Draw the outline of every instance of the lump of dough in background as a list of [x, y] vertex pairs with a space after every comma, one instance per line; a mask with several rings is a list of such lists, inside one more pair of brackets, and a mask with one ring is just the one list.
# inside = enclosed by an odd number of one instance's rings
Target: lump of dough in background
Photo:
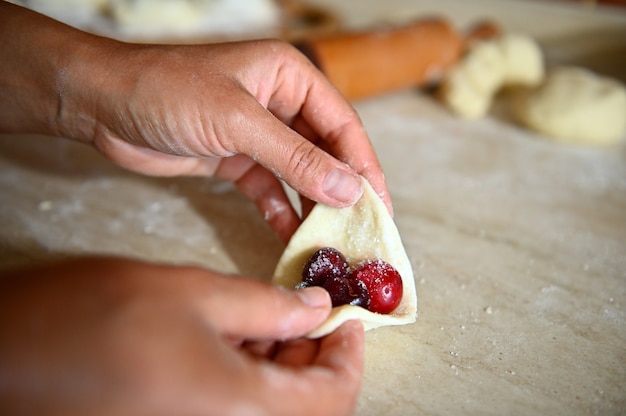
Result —
[[519, 120], [527, 126], [560, 142], [584, 144], [607, 145], [618, 142], [626, 132], [626, 90], [619, 81], [599, 75], [585, 69], [573, 67], [561, 67], [550, 72], [542, 85], [535, 89], [527, 91], [518, 97], [513, 109]]
[[280, 23], [280, 8], [274, 0], [180, 0], [176, 1], [166, 0], [110, 0], [110, 10], [120, 30], [126, 35], [132, 37], [154, 37], [190, 35], [217, 33], [239, 33], [275, 27]]
[[505, 70], [502, 57], [499, 49], [493, 41], [484, 41], [477, 43], [458, 65], [450, 70], [442, 83], [441, 96], [445, 104], [457, 114], [465, 118], [477, 118], [485, 115], [490, 106], [492, 97], [503, 82]]
[[543, 79], [545, 74], [542, 51], [538, 43], [528, 36], [510, 34], [500, 38], [497, 42], [503, 61], [504, 71], [503, 82], [502, 86], [524, 86], [531, 87], [540, 84]]
[[90, 23], [107, 7], [108, 0], [20, 0], [11, 2], [27, 7], [40, 13], [51, 17], [55, 19], [73, 26], [80, 27]]
[[501, 86], [504, 81], [506, 72], [505, 63], [501, 52], [498, 43], [494, 41], [484, 41], [478, 43], [471, 51], [467, 57], [461, 64], [461, 74], [465, 77], [467, 82], [480, 94], [492, 94]]
[[165, 34], [176, 34], [195, 30], [201, 24], [203, 17], [207, 11], [209, 3], [201, 1], [193, 1], [185, 0], [179, 1], [157, 0], [112, 0], [110, 6], [111, 13], [120, 30], [124, 33], [131, 36], [153, 36]]
[[458, 65], [451, 69], [442, 82], [440, 93], [440, 98], [454, 113], [463, 118], [472, 119], [482, 117], [488, 112], [495, 94], [503, 87], [516, 85], [529, 86], [534, 86], [540, 83], [544, 75], [544, 65], [542, 52], [538, 44], [531, 37], [515, 34], [506, 34], [497, 38], [478, 42], [471, 47]]
[[148, 40], [153, 41], [168, 40], [172, 38], [191, 37], [211, 35], [237, 35], [261, 32], [268, 35], [278, 30], [283, 16], [280, 4], [274, 0], [11, 0], [19, 4], [83, 30], [123, 40]]

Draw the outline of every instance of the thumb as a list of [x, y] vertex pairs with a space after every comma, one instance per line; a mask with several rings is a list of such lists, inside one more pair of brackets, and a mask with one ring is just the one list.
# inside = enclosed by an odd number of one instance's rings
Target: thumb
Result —
[[353, 205], [360, 197], [363, 191], [361, 180], [358, 174], [346, 164], [337, 159], [308, 140], [286, 125], [256, 102], [249, 110], [253, 113], [246, 119], [255, 121], [254, 128], [247, 128], [240, 123], [238, 127], [246, 129], [245, 135], [254, 137], [250, 140], [238, 140], [233, 142], [232, 146], [239, 153], [246, 154], [284, 180], [300, 194], [317, 202], [336, 207], [344, 207]]
[[200, 298], [200, 307], [203, 314], [217, 331], [230, 336], [252, 339], [284, 339], [301, 337], [317, 327], [327, 318], [331, 310], [331, 300], [327, 292], [322, 288], [314, 287], [292, 291], [264, 282], [243, 278], [225, 277], [209, 288]]

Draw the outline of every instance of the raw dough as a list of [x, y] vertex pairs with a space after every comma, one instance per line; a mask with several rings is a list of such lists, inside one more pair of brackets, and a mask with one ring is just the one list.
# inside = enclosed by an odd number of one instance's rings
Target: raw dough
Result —
[[460, 63], [450, 71], [444, 79], [442, 86], [442, 99], [453, 112], [464, 118], [472, 119], [481, 117], [486, 114], [490, 106], [493, 96], [502, 84], [504, 77], [504, 69], [503, 60], [498, 47], [491, 41], [484, 41], [476, 44]]
[[166, 0], [111, 0], [110, 5], [112, 14], [121, 31], [127, 36], [146, 37], [183, 36], [210, 33], [235, 33], [276, 27], [280, 21], [280, 9], [277, 3], [272, 0], [180, 0], [176, 1]]
[[321, 247], [328, 246], [336, 248], [344, 254], [349, 264], [355, 264], [366, 259], [381, 258], [396, 268], [401, 275], [403, 282], [403, 296], [400, 304], [392, 314], [381, 314], [373, 313], [361, 307], [348, 305], [334, 308], [328, 320], [321, 326], [308, 335], [312, 338], [321, 337], [333, 331], [345, 321], [353, 319], [361, 319], [366, 330], [388, 325], [400, 325], [415, 322], [417, 315], [417, 298], [412, 267], [404, 248], [398, 231], [384, 204], [364, 178], [364, 193], [360, 200], [352, 207], [339, 209], [317, 204], [289, 242], [275, 270], [273, 281], [282, 286], [292, 289], [301, 281], [302, 268], [311, 254]]
[[543, 84], [538, 88], [519, 96], [514, 108], [517, 118], [531, 128], [561, 142], [586, 144], [607, 145], [615, 143], [624, 137], [626, 130], [626, 90], [619, 81], [598, 75], [585, 69], [572, 67], [563, 67], [551, 71]]
[[225, 35], [274, 31], [279, 28], [282, 17], [282, 9], [276, 0], [53, 0], [14, 0], [12, 1], [73, 26], [109, 36], [133, 41], [138, 39], [147, 40], [166, 40], [172, 37], [188, 37], [210, 35]]
[[17, 0], [12, 2], [29, 8], [43, 14], [73, 26], [80, 27], [87, 25], [103, 12], [107, 5], [107, 0]]
[[111, 12], [114, 19], [124, 33], [134, 36], [152, 36], [166, 34], [176, 34], [197, 28], [201, 25], [203, 17], [206, 13], [208, 8], [206, 2], [185, 0], [179, 1], [157, 0], [111, 0]]
[[540, 83], [544, 75], [543, 55], [539, 46], [532, 38], [526, 36], [513, 34], [507, 34], [497, 38], [476, 42], [471, 48], [458, 65], [451, 69], [445, 77], [442, 83], [440, 96], [442, 100], [454, 113], [463, 118], [472, 119], [484, 116], [488, 111], [494, 96], [503, 87], [515, 85], [534, 86]]
[[499, 48], [503, 61], [504, 72], [502, 82], [502, 86], [520, 86], [533, 87], [539, 85], [545, 77], [544, 61], [542, 50], [536, 41], [528, 36], [509, 34], [498, 39], [496, 43]]

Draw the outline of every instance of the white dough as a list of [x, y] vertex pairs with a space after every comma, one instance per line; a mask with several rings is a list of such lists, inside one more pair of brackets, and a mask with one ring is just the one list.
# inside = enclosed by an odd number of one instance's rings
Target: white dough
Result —
[[203, 16], [207, 9], [207, 2], [183, 0], [179, 1], [157, 0], [111, 0], [111, 12], [120, 29], [127, 34], [138, 36], [148, 36], [165, 33], [170, 34], [185, 30], [193, 30], [201, 24]]
[[488, 111], [494, 96], [502, 87], [515, 85], [534, 86], [541, 82], [544, 75], [543, 55], [539, 46], [532, 38], [522, 35], [508, 34], [500, 37], [475, 43], [459, 63], [447, 73], [442, 83], [440, 98], [454, 113], [463, 118], [472, 119], [484, 116]]
[[626, 131], [626, 90], [619, 81], [598, 75], [585, 69], [572, 67], [563, 67], [550, 72], [543, 85], [520, 97], [514, 109], [518, 118], [531, 128], [561, 142], [572, 143], [605, 145], [612, 144], [622, 139]]
[[17, 3], [70, 25], [80, 27], [87, 24], [95, 19], [106, 8], [107, 0], [22, 0]]
[[463, 118], [470, 119], [480, 118], [488, 112], [491, 102], [491, 96], [477, 91], [470, 83], [462, 71], [453, 70], [446, 78], [446, 80], [442, 87], [441, 94], [441, 98], [448, 108], [457, 115]]
[[504, 73], [502, 81], [502, 86], [510, 86], [519, 85], [529, 87], [533, 87], [539, 85], [542, 81], [545, 75], [542, 51], [538, 43], [528, 36], [509, 34], [502, 37], [496, 42], [503, 60]]
[[234, 34], [275, 31], [280, 25], [283, 16], [280, 4], [274, 0], [18, 0], [13, 1], [76, 27], [127, 40], [144, 39], [160, 40], [175, 37]]
[[352, 319], [361, 319], [366, 330], [388, 325], [400, 325], [415, 322], [417, 315], [417, 298], [412, 267], [404, 248], [398, 231], [384, 204], [365, 179], [363, 179], [365, 191], [360, 200], [352, 207], [337, 209], [318, 203], [293, 236], [279, 261], [272, 281], [291, 290], [301, 281], [302, 270], [307, 260], [313, 252], [325, 246], [334, 247], [343, 253], [350, 264], [355, 264], [367, 259], [381, 258], [396, 268], [401, 275], [403, 283], [403, 296], [399, 305], [392, 314], [380, 314], [371, 312], [361, 307], [348, 305], [334, 308], [328, 320], [321, 326], [308, 335], [312, 338], [320, 337], [332, 332], [343, 323]]
[[499, 89], [505, 80], [507, 69], [505, 66], [505, 60], [500, 48], [498, 42], [494, 41], [478, 42], [471, 50], [469, 54], [460, 65], [462, 74], [466, 77], [466, 81], [471, 85], [473, 89], [481, 94], [490, 95]]
[[442, 99], [455, 113], [465, 118], [471, 119], [480, 117], [487, 113], [491, 103], [492, 97], [503, 82], [504, 74], [503, 61], [499, 49], [493, 42], [479, 42], [459, 65], [452, 69], [444, 79], [442, 86]]
[[181, 36], [208, 33], [237, 33], [274, 27], [280, 23], [280, 9], [274, 0], [115, 0], [111, 0], [111, 12], [121, 32], [128, 36], [147, 37], [161, 37], [169, 35]]

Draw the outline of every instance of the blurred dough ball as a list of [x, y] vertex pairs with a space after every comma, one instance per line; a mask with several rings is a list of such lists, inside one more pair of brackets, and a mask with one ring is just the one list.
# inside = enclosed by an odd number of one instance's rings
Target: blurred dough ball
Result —
[[281, 17], [280, 9], [274, 0], [110, 0], [110, 11], [121, 32], [127, 36], [148, 37], [156, 37], [220, 33], [239, 33], [270, 29], [279, 25]]
[[497, 38], [474, 43], [461, 61], [446, 74], [442, 83], [440, 98], [457, 115], [464, 118], [471, 119], [482, 117], [489, 111], [493, 98], [502, 87], [518, 85], [533, 86], [541, 82], [544, 72], [543, 54], [538, 44], [531, 37], [515, 34], [506, 34]]
[[619, 81], [598, 75], [582, 68], [564, 67], [550, 72], [542, 85], [519, 96], [514, 109], [516, 116], [525, 124], [531, 128], [561, 142], [568, 143], [607, 145], [618, 142], [626, 132], [626, 90]]
[[545, 73], [543, 59], [543, 54], [539, 45], [535, 40], [527, 36], [516, 34], [509, 34], [501, 37], [497, 43], [501, 53], [505, 72], [503, 82], [503, 86], [536, 86], [543, 80]]
[[486, 114], [491, 104], [492, 97], [502, 84], [504, 78], [505, 70], [501, 53], [495, 41], [483, 41], [475, 44], [472, 48], [457, 65], [449, 71], [442, 83], [442, 101], [459, 116], [470, 119], [478, 118]]
[[22, 0], [14, 2], [68, 24], [79, 27], [89, 23], [102, 13], [107, 6], [109, 0]]

